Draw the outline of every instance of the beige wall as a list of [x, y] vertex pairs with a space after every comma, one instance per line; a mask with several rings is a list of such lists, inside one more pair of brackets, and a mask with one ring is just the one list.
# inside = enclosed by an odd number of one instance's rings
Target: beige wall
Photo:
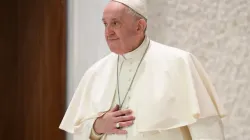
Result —
[[228, 112], [228, 117], [224, 120], [225, 128], [225, 132], [227, 140], [250, 140], [250, 0], [149, 0], [148, 3], [150, 13], [148, 31], [149, 35], [152, 39], [165, 44], [192, 52], [203, 64], [207, 71], [210, 75], [213, 82], [224, 105]]

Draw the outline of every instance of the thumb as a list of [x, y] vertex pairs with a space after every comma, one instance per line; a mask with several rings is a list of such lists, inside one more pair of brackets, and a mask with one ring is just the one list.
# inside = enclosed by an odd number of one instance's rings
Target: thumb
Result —
[[119, 110], [119, 105], [117, 105], [109, 111], [114, 112], [118, 110]]

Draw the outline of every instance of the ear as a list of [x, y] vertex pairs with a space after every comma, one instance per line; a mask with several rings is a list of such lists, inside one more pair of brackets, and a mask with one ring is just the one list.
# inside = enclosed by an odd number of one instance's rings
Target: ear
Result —
[[138, 21], [137, 28], [137, 32], [143, 33], [145, 30], [147, 26], [147, 22], [143, 19], [139, 19]]

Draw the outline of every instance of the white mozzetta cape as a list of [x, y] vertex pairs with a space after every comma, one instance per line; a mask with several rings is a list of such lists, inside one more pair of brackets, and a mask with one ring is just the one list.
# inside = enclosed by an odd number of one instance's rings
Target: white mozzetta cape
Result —
[[[153, 41], [150, 41], [149, 49], [139, 69], [132, 87], [131, 92], [132, 98], [129, 105], [136, 117], [136, 129], [137, 133], [155, 130], [166, 130], [187, 125], [194, 123], [197, 119], [212, 116], [219, 116], [223, 117], [225, 113], [223, 108], [220, 104], [215, 90], [202, 66], [196, 58], [190, 53], [174, 48], [163, 45]], [[86, 133], [85, 139], [87, 140], [92, 126], [88, 128], [85, 127], [91, 119], [93, 125], [93, 118], [97, 117], [110, 109], [115, 92], [116, 84], [116, 71], [117, 55], [113, 53], [102, 59], [92, 66], [84, 75], [77, 89], [65, 115], [61, 123], [60, 128], [71, 133], [77, 133], [79, 132]]]

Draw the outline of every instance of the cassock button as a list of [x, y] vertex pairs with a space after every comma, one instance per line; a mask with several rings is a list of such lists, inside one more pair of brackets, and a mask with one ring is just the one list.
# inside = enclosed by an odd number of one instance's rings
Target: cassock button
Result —
[[129, 72], [132, 72], [132, 69], [129, 69]]

